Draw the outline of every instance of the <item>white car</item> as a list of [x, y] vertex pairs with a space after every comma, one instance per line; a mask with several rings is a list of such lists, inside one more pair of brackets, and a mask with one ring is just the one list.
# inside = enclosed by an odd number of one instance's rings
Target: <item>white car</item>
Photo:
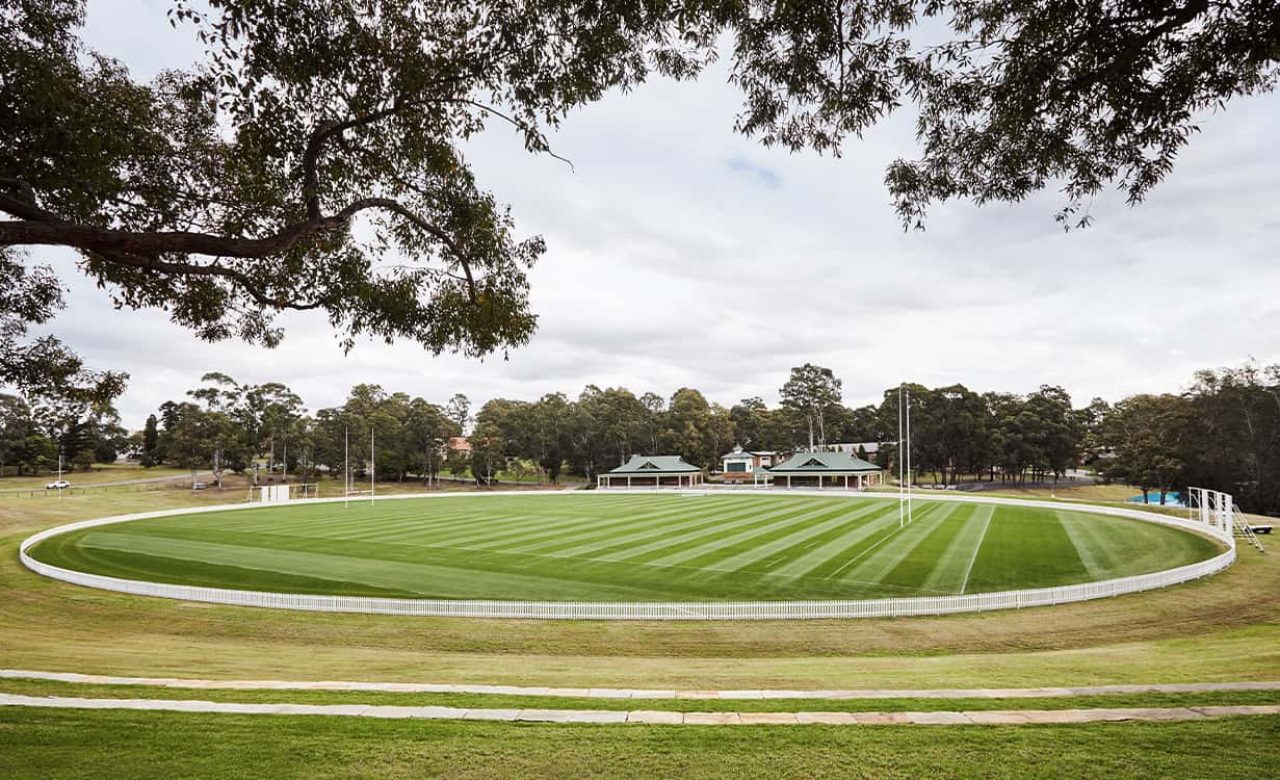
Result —
[[46, 484], [45, 488], [48, 490], [59, 490], [68, 488], [72, 485], [66, 480], [62, 479]]

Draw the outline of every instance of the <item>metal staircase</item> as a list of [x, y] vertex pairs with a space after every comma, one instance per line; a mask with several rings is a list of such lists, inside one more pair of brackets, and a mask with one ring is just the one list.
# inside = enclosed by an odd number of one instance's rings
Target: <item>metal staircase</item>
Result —
[[1266, 552], [1257, 535], [1253, 532], [1252, 524], [1240, 510], [1239, 508], [1233, 505], [1232, 508], [1233, 512], [1232, 523], [1235, 534], [1242, 537], [1260, 552], [1264, 553]]

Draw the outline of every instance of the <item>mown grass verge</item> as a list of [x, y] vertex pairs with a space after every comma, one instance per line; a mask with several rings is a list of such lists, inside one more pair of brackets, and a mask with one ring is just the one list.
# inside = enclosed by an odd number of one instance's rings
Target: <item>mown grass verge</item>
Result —
[[117, 711], [38, 710], [0, 707], [0, 775], [7, 777], [147, 778], [152, 777], [424, 777], [649, 777], [1036, 778], [1254, 778], [1274, 776], [1280, 764], [1280, 717], [1267, 716], [1182, 723], [1138, 722], [1047, 726], [838, 727], [804, 726], [698, 727], [594, 726], [379, 720], [356, 718], [218, 715]]

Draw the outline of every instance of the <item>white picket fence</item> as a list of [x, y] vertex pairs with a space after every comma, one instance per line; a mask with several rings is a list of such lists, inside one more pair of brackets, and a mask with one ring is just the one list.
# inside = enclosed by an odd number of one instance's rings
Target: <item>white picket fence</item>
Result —
[[[1167, 587], [1214, 574], [1230, 566], [1236, 560], [1235, 540], [1192, 520], [1117, 507], [1099, 507], [1064, 503], [978, 497], [941, 496], [922, 499], [1030, 506], [1122, 516], [1181, 528], [1210, 536], [1228, 545], [1227, 551], [1205, 561], [1153, 573], [1067, 586], [960, 595], [849, 600], [698, 602], [586, 602], [380, 598], [276, 593], [168, 584], [109, 577], [60, 568], [32, 559], [27, 550], [44, 539], [74, 530], [141, 519], [191, 513], [245, 509], [245, 504], [154, 512], [95, 519], [47, 529], [21, 542], [20, 561], [32, 571], [64, 582], [123, 593], [229, 605], [311, 611], [442, 617], [598, 620], [774, 620], [903, 617], [989, 611], [1072, 603]], [[885, 494], [838, 494], [831, 491], [811, 491], [815, 495], [846, 495], [852, 498], [885, 498]], [[514, 491], [490, 495], [549, 495], [546, 491]], [[424, 497], [420, 496], [388, 496], [378, 501]], [[312, 499], [316, 502], [342, 501], [338, 499]]]

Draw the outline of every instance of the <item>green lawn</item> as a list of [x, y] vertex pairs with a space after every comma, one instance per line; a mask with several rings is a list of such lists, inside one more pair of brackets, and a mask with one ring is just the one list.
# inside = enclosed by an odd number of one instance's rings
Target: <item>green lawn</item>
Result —
[[30, 710], [0, 707], [0, 776], [104, 778], [246, 777], [616, 777], [1067, 778], [1272, 778], [1280, 767], [1280, 717], [1267, 716], [1182, 723], [1146, 722], [1051, 726], [834, 727], [808, 726], [672, 727], [588, 726], [429, 721], [390, 721], [358, 718], [218, 715], [116, 711]]
[[950, 594], [1060, 585], [1154, 571], [1211, 557], [1217, 547], [1204, 537], [1148, 523], [1079, 512], [923, 501], [910, 525], [900, 529], [895, 500], [785, 496], [549, 495], [545, 496], [481, 496], [365, 503], [300, 505], [150, 519], [85, 530], [48, 539], [33, 550], [33, 557], [56, 565], [120, 577], [270, 591], [416, 597], [615, 600], [848, 598]]

